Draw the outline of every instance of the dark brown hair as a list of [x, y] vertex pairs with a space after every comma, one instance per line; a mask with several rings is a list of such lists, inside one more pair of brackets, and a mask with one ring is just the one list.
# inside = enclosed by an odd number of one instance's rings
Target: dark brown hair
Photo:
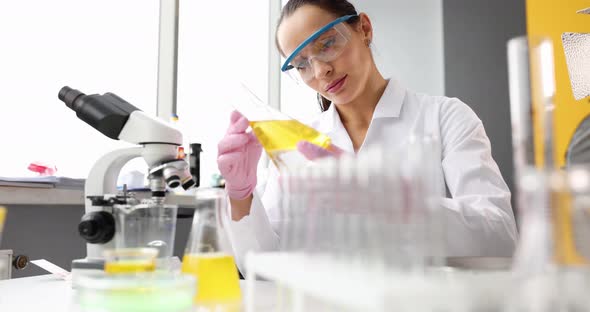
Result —
[[[285, 17], [292, 15], [297, 9], [305, 5], [314, 5], [339, 17], [347, 15], [358, 15], [358, 14], [354, 6], [347, 0], [290, 0], [283, 8], [277, 24], [277, 28], [279, 27]], [[331, 106], [331, 101], [322, 96], [320, 93], [317, 93], [317, 98], [322, 112], [326, 111]], [[356, 24], [359, 20], [358, 16], [348, 19], [347, 24]], [[282, 52], [278, 43], [278, 38], [275, 38], [277, 48]]]

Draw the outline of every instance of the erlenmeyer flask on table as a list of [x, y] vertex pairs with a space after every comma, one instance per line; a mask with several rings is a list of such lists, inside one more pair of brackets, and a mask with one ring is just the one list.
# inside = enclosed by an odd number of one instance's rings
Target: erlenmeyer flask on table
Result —
[[195, 213], [190, 233], [182, 263], [182, 273], [194, 275], [197, 279], [197, 290], [194, 302], [202, 306], [224, 307], [222, 310], [227, 311], [229, 307], [240, 305], [241, 293], [238, 273], [233, 256], [222, 251], [220, 244], [220, 232], [222, 225], [222, 221], [227, 210], [225, 194], [223, 189], [198, 189], [195, 195], [198, 203]]
[[247, 87], [241, 83], [241, 88], [244, 99], [234, 104], [234, 108], [249, 120], [252, 131], [259, 141], [270, 158], [279, 169], [287, 169], [305, 160], [304, 156], [299, 153], [297, 149], [297, 143], [301, 141], [307, 141], [328, 150], [332, 149], [331, 139], [326, 135], [279, 111], [264, 103]]

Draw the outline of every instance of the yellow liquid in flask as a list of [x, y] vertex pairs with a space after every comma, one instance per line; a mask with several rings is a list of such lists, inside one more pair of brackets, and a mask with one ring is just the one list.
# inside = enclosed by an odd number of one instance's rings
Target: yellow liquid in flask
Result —
[[236, 266], [232, 256], [222, 253], [196, 253], [194, 254], [187, 254], [183, 257], [182, 266], [182, 272], [193, 275], [197, 278], [197, 292], [194, 299], [196, 303], [225, 302], [239, 301], [241, 298], [241, 292], [239, 284], [239, 278]]
[[331, 144], [331, 139], [327, 136], [308, 126], [296, 120], [277, 120], [255, 121], [249, 122], [254, 133], [269, 156], [277, 166], [281, 163], [280, 158], [280, 153], [296, 150], [298, 142], [304, 140], [308, 141], [325, 149], [329, 148]]

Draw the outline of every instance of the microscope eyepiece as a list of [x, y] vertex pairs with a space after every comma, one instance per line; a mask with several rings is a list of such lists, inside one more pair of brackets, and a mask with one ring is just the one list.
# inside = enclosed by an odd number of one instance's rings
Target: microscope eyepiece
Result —
[[80, 96], [84, 96], [86, 95], [78, 90], [74, 89], [73, 89], [67, 86], [65, 86], [59, 91], [58, 98], [66, 104], [66, 106], [75, 111], [74, 104], [76, 101]]
[[79, 118], [99, 131], [108, 137], [117, 140], [120, 133], [131, 114], [139, 109], [132, 105], [113, 93], [106, 93], [102, 95], [95, 94], [87, 95], [75, 89], [65, 86], [58, 92], [58, 98], [66, 104], [66, 106], [73, 110]]

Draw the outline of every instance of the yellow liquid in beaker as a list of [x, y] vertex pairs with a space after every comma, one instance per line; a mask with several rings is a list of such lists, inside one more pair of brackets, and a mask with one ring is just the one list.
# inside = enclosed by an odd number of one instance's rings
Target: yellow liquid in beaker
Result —
[[278, 120], [256, 121], [249, 122], [254, 133], [269, 156], [276, 164], [281, 163], [278, 159], [280, 153], [297, 149], [297, 142], [305, 140], [326, 149], [331, 145], [331, 139], [327, 136], [308, 126], [296, 120]]
[[106, 273], [111, 274], [139, 273], [147, 272], [151, 272], [155, 271], [156, 263], [155, 265], [155, 260], [120, 260], [122, 261], [106, 262], [104, 269]]
[[201, 253], [199, 254], [188, 254], [183, 257], [182, 268], [182, 272], [193, 275], [197, 278], [197, 292], [194, 299], [196, 303], [225, 302], [239, 301], [241, 298], [241, 292], [239, 284], [239, 278], [236, 266], [232, 256], [222, 253]]

